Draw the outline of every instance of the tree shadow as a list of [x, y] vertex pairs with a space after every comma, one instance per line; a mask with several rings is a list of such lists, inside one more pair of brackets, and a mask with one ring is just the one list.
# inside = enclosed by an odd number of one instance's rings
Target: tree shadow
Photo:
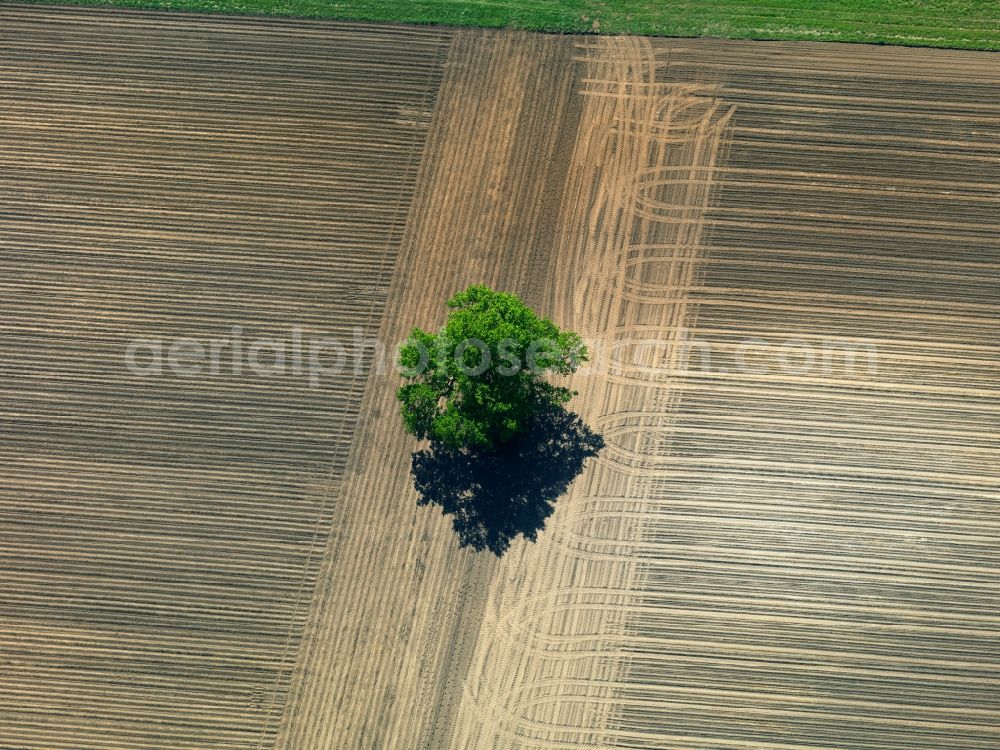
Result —
[[419, 496], [418, 505], [439, 505], [443, 514], [452, 515], [460, 547], [470, 546], [479, 551], [487, 549], [499, 557], [505, 553], [514, 537], [520, 534], [533, 541], [554, 509], [554, 503], [582, 471], [587, 458], [596, 456], [604, 446], [603, 438], [591, 430], [577, 415], [558, 406], [540, 411], [529, 431], [491, 451], [448, 448], [433, 441], [430, 448], [413, 453], [412, 473]]

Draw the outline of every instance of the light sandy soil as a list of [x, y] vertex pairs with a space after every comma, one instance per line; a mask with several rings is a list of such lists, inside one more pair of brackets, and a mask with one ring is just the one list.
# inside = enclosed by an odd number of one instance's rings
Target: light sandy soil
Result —
[[[1000, 743], [1000, 582], [998, 350], [1000, 58], [985, 54], [830, 45], [571, 37], [60, 10], [0, 8], [2, 206], [3, 410], [1, 573], [9, 594], [0, 604], [0, 747], [55, 748], [522, 749], [994, 750]], [[597, 366], [574, 377], [576, 408], [609, 444], [559, 504], [536, 544], [517, 542], [502, 560], [457, 550], [448, 519], [415, 504], [391, 373], [376, 367], [312, 390], [299, 381], [135, 381], [120, 366], [126, 339], [138, 335], [218, 335], [240, 321], [278, 335], [295, 322], [332, 333], [365, 324], [386, 343], [443, 321], [443, 299], [474, 281], [513, 290], [549, 316], [593, 340]]]
[[[431, 508], [418, 508], [408, 468], [414, 441], [402, 432], [394, 391], [399, 378], [388, 371], [373, 375], [362, 412], [372, 416], [358, 426], [352, 453], [352, 466], [340, 496], [331, 544], [307, 629], [296, 689], [286, 711], [280, 747], [442, 747], [468, 662], [493, 567], [491, 556], [458, 551], [450, 524]], [[401, 342], [415, 325], [436, 329], [442, 322], [444, 300], [471, 283], [484, 282], [538, 299], [555, 233], [552, 193], [558, 194], [573, 144], [561, 134], [574, 131], [572, 40], [532, 35], [457, 33], [452, 43], [422, 170], [388, 312], [379, 338]]]

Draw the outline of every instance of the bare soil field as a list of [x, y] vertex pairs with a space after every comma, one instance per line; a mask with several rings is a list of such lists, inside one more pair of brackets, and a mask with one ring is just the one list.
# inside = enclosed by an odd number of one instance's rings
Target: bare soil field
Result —
[[494, 576], [449, 748], [538, 748], [983, 749], [1000, 743], [1000, 521], [1000, 393], [998, 389], [1000, 108], [989, 92], [1000, 78], [998, 57], [812, 45], [622, 39], [580, 42], [577, 87], [584, 103], [549, 273], [548, 309], [558, 322], [601, 342], [606, 367], [576, 376], [581, 413], [609, 442], [603, 456], [560, 503], [543, 536], [505, 556]]
[[[562, 749], [993, 750], [1000, 744], [1000, 481], [999, 298], [1000, 58], [990, 54], [830, 45], [556, 36], [3, 6], [0, 10], [0, 291], [2, 350], [0, 513], [0, 748]], [[574, 376], [575, 407], [609, 444], [564, 498], [536, 543], [516, 542], [502, 560], [458, 550], [447, 518], [416, 505], [391, 372], [366, 353], [359, 368], [311, 387], [305, 374], [138, 377], [124, 366], [127, 342], [138, 337], [226, 339], [236, 324], [250, 337], [287, 338], [290, 327], [349, 340], [355, 326], [392, 344], [414, 326], [440, 325], [446, 297], [475, 281], [506, 289], [593, 342], [595, 366]]]
[[287, 342], [298, 325], [304, 342], [317, 335], [351, 342], [354, 326], [377, 330], [384, 308], [442, 69], [446, 38], [435, 30], [0, 7], [0, 328], [3, 344], [0, 356], [0, 581], [0, 748], [99, 748], [253, 748], [273, 746], [358, 416], [371, 352], [359, 370], [322, 378], [313, 388], [305, 371], [268, 376], [233, 369], [228, 345], [217, 372], [193, 377], [134, 375], [126, 366], [127, 343], [135, 338], [231, 341], [238, 325], [247, 344], [262, 337]]

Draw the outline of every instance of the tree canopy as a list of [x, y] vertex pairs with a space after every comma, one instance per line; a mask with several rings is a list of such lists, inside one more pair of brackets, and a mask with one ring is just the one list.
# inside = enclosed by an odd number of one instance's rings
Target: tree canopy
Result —
[[587, 350], [578, 334], [560, 330], [552, 321], [538, 316], [515, 295], [477, 285], [457, 294], [446, 303], [450, 311], [445, 326], [434, 335], [416, 327], [398, 353], [401, 371], [407, 382], [398, 391], [405, 426], [416, 438], [428, 438], [451, 449], [471, 448], [492, 449], [529, 429], [538, 410], [567, 403], [575, 392], [546, 380], [546, 374], [567, 375], [587, 359]]

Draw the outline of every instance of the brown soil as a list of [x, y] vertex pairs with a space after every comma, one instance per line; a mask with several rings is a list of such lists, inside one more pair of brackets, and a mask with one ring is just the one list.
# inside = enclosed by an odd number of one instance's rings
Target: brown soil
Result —
[[[4, 345], [0, 443], [2, 503], [0, 745], [29, 748], [378, 748], [536, 748], [993, 750], [1000, 739], [997, 636], [1000, 395], [996, 389], [1000, 106], [994, 102], [1000, 58], [987, 54], [832, 45], [569, 37], [5, 6], [0, 11], [0, 227]], [[134, 336], [227, 338], [231, 324], [280, 339], [292, 325], [349, 339], [354, 325], [396, 342], [414, 325], [439, 326], [446, 296], [476, 281], [514, 291], [562, 324], [619, 352], [617, 364], [576, 375], [577, 408], [609, 445], [558, 506], [536, 544], [517, 542], [502, 560], [457, 550], [448, 519], [416, 504], [407, 469], [414, 442], [401, 433], [390, 371], [369, 366], [309, 389], [306, 378], [137, 378], [124, 369], [124, 348]], [[818, 359], [802, 368], [805, 343]]]
[[376, 330], [383, 315], [448, 42], [437, 30], [376, 28], [167, 15], [4, 7], [0, 11], [0, 239], [3, 257], [0, 427], [0, 566], [4, 592], [0, 600], [0, 746], [49, 750], [93, 748], [252, 748], [273, 746], [359, 413], [367, 371], [323, 378], [313, 389], [306, 373], [267, 377], [231, 371], [231, 348], [223, 350], [218, 374], [193, 377], [132, 375], [126, 367], [125, 350], [133, 338], [231, 339], [231, 325], [243, 326], [246, 342], [265, 336], [287, 342], [298, 325], [305, 341], [321, 335], [351, 342], [353, 326]]

